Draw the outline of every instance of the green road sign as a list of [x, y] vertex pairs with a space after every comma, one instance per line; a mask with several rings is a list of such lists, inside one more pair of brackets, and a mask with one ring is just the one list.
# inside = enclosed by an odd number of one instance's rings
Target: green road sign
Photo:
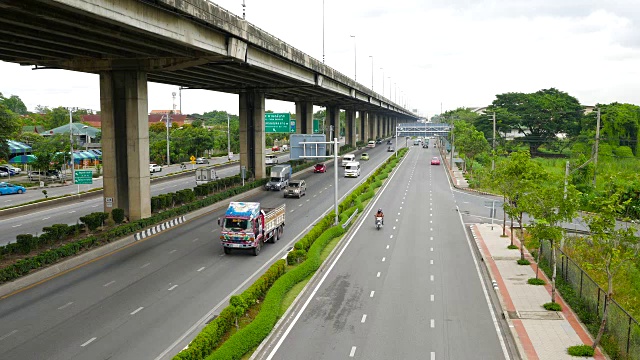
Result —
[[265, 133], [290, 133], [292, 127], [289, 113], [265, 113]]
[[92, 179], [93, 179], [91, 170], [75, 170], [75, 180], [74, 184], [78, 185], [83, 184], [92, 184]]
[[322, 120], [314, 119], [313, 120], [313, 134], [318, 134], [322, 133], [321, 129], [320, 128]]

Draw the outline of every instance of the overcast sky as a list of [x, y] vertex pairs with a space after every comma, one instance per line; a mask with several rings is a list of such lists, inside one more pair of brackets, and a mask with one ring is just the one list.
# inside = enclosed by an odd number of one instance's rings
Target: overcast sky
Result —
[[[640, 7], [635, 0], [366, 0], [324, 0], [324, 52], [326, 64], [351, 78], [356, 75], [359, 82], [381, 93], [384, 79], [384, 93], [388, 98], [405, 103], [428, 116], [459, 107], [486, 106], [492, 102], [496, 94], [508, 92], [533, 92], [545, 88], [555, 87], [576, 97], [583, 104], [619, 102], [640, 104]], [[36, 105], [78, 107], [99, 110], [99, 87], [97, 75], [58, 70], [33, 70], [14, 64], [0, 62], [0, 90], [5, 96], [18, 95], [32, 111]], [[323, 58], [323, 0], [245, 0], [248, 21], [319, 60]], [[182, 113], [200, 113], [212, 110], [224, 110], [238, 114], [238, 96], [202, 90], [182, 90]], [[171, 109], [172, 94], [178, 87], [149, 83], [149, 109]], [[278, 112], [295, 112], [294, 103], [267, 100], [266, 109]], [[217, 0], [216, 4], [242, 17], [242, 0]]]

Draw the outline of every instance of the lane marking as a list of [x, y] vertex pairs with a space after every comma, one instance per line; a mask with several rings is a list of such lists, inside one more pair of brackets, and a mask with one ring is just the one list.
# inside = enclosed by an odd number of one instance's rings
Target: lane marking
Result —
[[41, 220], [46, 220], [50, 219], [50, 217], [46, 217]]
[[177, 284], [172, 286], [168, 289], [168, 291], [172, 291], [173, 290], [177, 287], [179, 286]]
[[0, 341], [1, 341], [18, 332], [18, 330], [14, 330], [0, 337]]
[[435, 352], [431, 352], [430, 354], [431, 354], [430, 358], [431, 356], [430, 360], [434, 360], [436, 359], [435, 356]]
[[382, 260], [382, 262], [385, 262], [386, 258], [387, 257], [383, 257]]
[[433, 265], [434, 264], [434, 260], [430, 260], [430, 264]]
[[59, 307], [58, 306], [58, 310], [61, 310], [73, 304], [73, 302], [68, 302], [68, 303]]
[[389, 245], [388, 246], [387, 244], [386, 249], [389, 249]]
[[169, 250], [169, 254], [172, 254], [176, 252], [177, 250], [178, 249], [174, 249], [170, 251]]
[[434, 275], [430, 275], [430, 281], [434, 281]]
[[22, 224], [19, 224], [17, 225], [11, 227], [14, 228], [22, 226]]
[[90, 207], [94, 208], [100, 206], [100, 204], [96, 205]]
[[436, 320], [432, 319], [430, 321], [430, 326], [431, 328], [435, 328], [435, 321]]
[[356, 346], [352, 346], [350, 353], [349, 357], [350, 355], [350, 357], [354, 357], [356, 350]]
[[81, 347], [85, 347], [86, 346], [97, 339], [98, 338], [94, 337], [90, 339], [81, 345]]
[[365, 314], [363, 314], [361, 321], [361, 323], [365, 323], [367, 315]]
[[394, 231], [396, 228], [396, 226], [394, 226], [393, 229]]
[[200, 272], [206, 268], [204, 267], [202, 267], [198, 269], [197, 272]]
[[433, 302], [435, 301], [435, 297], [434, 294], [431, 294], [430, 297], [430, 301]]
[[69, 214], [77, 212], [74, 210], [67, 213], [69, 213]]
[[147, 263], [145, 264], [140, 267], [141, 269], [146, 267], [150, 265], [150, 263]]
[[111, 285], [117, 281], [113, 280], [103, 285], [103, 287], [107, 287]]
[[199, 238], [196, 238], [191, 241], [194, 242], [195, 242], [199, 240]]
[[371, 291], [370, 296], [370, 298], [373, 298], [374, 296], [375, 291]]
[[433, 252], [434, 250], [433, 246], [432, 248], [431, 246], [430, 251]]
[[433, 237], [431, 235], [430, 240], [433, 241]]
[[130, 313], [130, 315], [134, 315], [143, 309], [145, 308], [143, 307], [139, 307], [139, 308]]
[[379, 278], [381, 274], [379, 271], [377, 274], [378, 279]]
[[390, 235], [390, 238], [393, 238], [393, 235]]

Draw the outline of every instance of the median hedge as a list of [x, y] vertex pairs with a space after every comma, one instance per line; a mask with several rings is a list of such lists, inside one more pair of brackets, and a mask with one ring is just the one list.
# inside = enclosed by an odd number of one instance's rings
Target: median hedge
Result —
[[[246, 312], [246, 302], [233, 296], [230, 305], [222, 311], [220, 316], [206, 327], [190, 344], [187, 348], [173, 358], [177, 360], [198, 360], [239, 359], [252, 349], [258, 346], [271, 331], [283, 312], [282, 303], [286, 294], [293, 286], [307, 278], [315, 272], [321, 264], [321, 253], [330, 241], [344, 234], [346, 230], [340, 225], [333, 226], [334, 212], [330, 212], [294, 245], [294, 250], [288, 253], [287, 261], [290, 265], [301, 263], [287, 272], [278, 279], [267, 292], [259, 312], [252, 322], [237, 332], [216, 349], [221, 338], [232, 326], [227, 324], [232, 319], [236, 319], [238, 306], [242, 306], [242, 310]], [[381, 186], [381, 181], [372, 181], [372, 178], [382, 173], [388, 174], [400, 159], [392, 158], [373, 173], [371, 177], [357, 188], [339, 204], [340, 213], [339, 220], [342, 225], [353, 213], [357, 208], [360, 213], [364, 210], [363, 202], [375, 196], [375, 188]], [[404, 155], [406, 149], [399, 151], [400, 156]], [[217, 319], [221, 317], [225, 318], [218, 323]]]

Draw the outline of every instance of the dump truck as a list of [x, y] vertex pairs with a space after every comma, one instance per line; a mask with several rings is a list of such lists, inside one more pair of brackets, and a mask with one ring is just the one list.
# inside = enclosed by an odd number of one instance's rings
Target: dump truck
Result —
[[220, 238], [225, 254], [230, 254], [232, 249], [250, 250], [255, 257], [259, 254], [263, 243], [270, 242], [274, 243], [278, 241], [282, 235], [284, 230], [286, 209], [284, 204], [274, 208], [262, 208], [260, 203], [256, 202], [231, 202], [225, 213], [224, 217], [218, 219], [218, 223], [222, 228]]
[[265, 190], [275, 190], [279, 191], [283, 189], [287, 186], [292, 175], [292, 167], [286, 163], [282, 165], [278, 165], [271, 167], [270, 172], [270, 178], [268, 182], [264, 186]]

